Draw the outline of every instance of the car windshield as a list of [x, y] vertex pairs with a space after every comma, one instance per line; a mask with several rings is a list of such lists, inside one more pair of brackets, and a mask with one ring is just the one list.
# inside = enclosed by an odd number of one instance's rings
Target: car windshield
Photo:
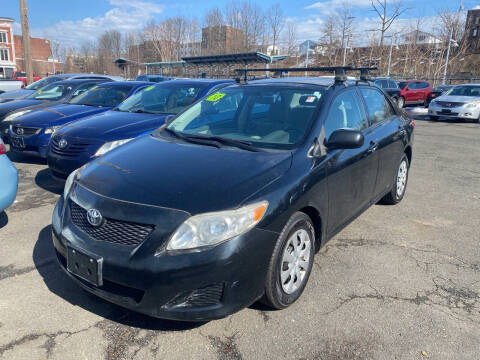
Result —
[[398, 85], [400, 89], [404, 89], [407, 84], [407, 82], [399, 82]]
[[160, 113], [177, 114], [193, 103], [202, 91], [208, 85], [199, 83], [172, 83], [150, 86], [138, 92], [126, 100], [118, 106], [118, 111], [133, 112]]
[[[323, 87], [316, 87], [262, 86], [251, 86], [247, 85], [223, 89], [207, 97], [190, 108], [173, 120], [167, 127], [169, 133], [177, 134], [181, 138], [195, 137], [208, 139], [214, 137], [219, 141], [223, 139], [238, 141], [258, 147], [283, 148], [290, 148], [301, 141], [310, 127], [312, 120], [324, 92]], [[164, 133], [160, 128], [157, 133]]]
[[115, 107], [124, 100], [130, 92], [133, 86], [124, 85], [126, 86], [108, 86], [94, 87], [82, 94], [72, 99], [69, 103], [79, 105], [84, 105], [100, 107]]
[[456, 86], [449, 90], [446, 94], [446, 95], [455, 96], [463, 96], [480, 97], [480, 86]]
[[73, 89], [72, 85], [61, 84], [53, 83], [35, 92], [27, 97], [28, 99], [43, 100], [54, 101], [59, 100], [71, 93]]
[[48, 77], [37, 81], [25, 87], [25, 89], [32, 90], [37, 90], [45, 86], [57, 81], [65, 80], [67, 78], [63, 77], [56, 77], [51, 76], [53, 77]]

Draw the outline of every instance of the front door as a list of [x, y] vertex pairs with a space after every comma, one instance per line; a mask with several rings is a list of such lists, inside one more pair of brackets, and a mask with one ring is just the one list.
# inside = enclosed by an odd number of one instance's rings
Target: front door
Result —
[[376, 153], [374, 138], [366, 131], [369, 126], [357, 89], [347, 89], [339, 94], [333, 101], [324, 124], [325, 135], [326, 139], [337, 129], [350, 129], [361, 130], [365, 132], [365, 141], [363, 146], [357, 149], [337, 149], [328, 151], [327, 161], [328, 207], [328, 218], [327, 231], [330, 235], [334, 233], [368, 204], [373, 196], [378, 167], [378, 158]]

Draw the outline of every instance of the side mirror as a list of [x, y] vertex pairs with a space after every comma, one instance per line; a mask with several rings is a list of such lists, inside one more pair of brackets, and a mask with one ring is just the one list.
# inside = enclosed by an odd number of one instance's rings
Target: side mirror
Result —
[[328, 139], [325, 145], [329, 150], [336, 149], [349, 149], [360, 148], [364, 143], [364, 136], [360, 131], [356, 130], [339, 129], [333, 132]]

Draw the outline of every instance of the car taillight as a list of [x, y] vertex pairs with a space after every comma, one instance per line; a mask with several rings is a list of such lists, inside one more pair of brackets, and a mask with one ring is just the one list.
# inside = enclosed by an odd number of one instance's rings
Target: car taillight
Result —
[[416, 120], [412, 119], [412, 128], [415, 128], [415, 121]]
[[0, 155], [6, 154], [6, 149], [5, 145], [1, 144], [0, 145]]
[[435, 94], [430, 93], [429, 95], [428, 93], [428, 97], [433, 98], [435, 97]]

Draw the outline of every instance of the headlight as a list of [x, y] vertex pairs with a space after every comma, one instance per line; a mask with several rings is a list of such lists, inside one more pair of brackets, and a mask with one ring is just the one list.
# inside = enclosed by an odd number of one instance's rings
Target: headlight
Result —
[[63, 197], [65, 201], [70, 191], [76, 176], [78, 171], [78, 169], [74, 171], [68, 176], [68, 177], [65, 183]]
[[467, 104], [466, 105], [467, 108], [474, 108], [480, 105], [480, 101], [475, 101], [471, 102]]
[[31, 111], [32, 110], [24, 110], [22, 111], [15, 112], [11, 114], [10, 114], [6, 117], [5, 117], [4, 121], [12, 121], [18, 117], [23, 115]]
[[46, 134], [52, 134], [62, 126], [53, 126], [51, 127], [47, 127], [44, 132]]
[[104, 154], [112, 150], [117, 147], [130, 141], [134, 139], [132, 138], [128, 138], [130, 139], [126, 139], [109, 142], [106, 143], [98, 149], [94, 156], [99, 156]]
[[266, 212], [268, 205], [268, 201], [264, 201], [254, 204], [248, 205], [236, 210], [224, 211], [197, 215], [189, 218], [178, 228], [170, 239], [166, 250], [181, 250], [197, 248], [216, 245], [227, 240], [246, 232], [255, 226], [263, 217]]

